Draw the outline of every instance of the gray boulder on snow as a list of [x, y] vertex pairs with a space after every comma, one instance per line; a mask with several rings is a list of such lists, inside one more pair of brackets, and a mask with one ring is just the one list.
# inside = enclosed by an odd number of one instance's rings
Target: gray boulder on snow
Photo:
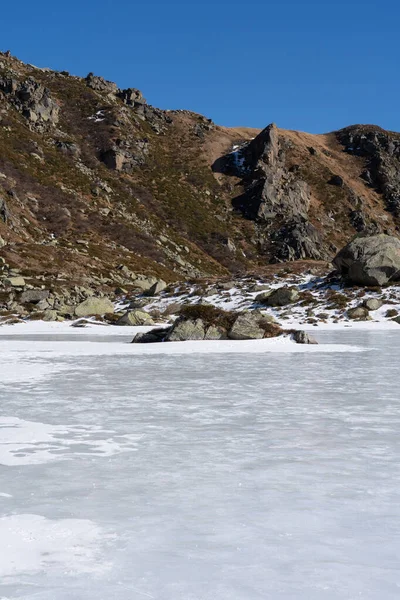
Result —
[[262, 339], [264, 336], [264, 330], [259, 326], [260, 316], [258, 313], [244, 313], [238, 316], [234, 324], [229, 332], [229, 338], [235, 340], [258, 339]]
[[367, 308], [363, 306], [359, 306], [359, 307], [350, 308], [347, 312], [348, 317], [354, 320], [368, 320], [369, 316], [369, 312]]
[[114, 313], [114, 306], [112, 302], [108, 298], [104, 298], [90, 297], [78, 305], [75, 309], [75, 315], [78, 317], [85, 317], [93, 315], [103, 315], [107, 313]]
[[148, 332], [141, 332], [137, 334], [132, 341], [132, 343], [155, 343], [164, 341], [168, 333], [171, 329], [171, 326], [166, 328], [155, 328]]
[[334, 258], [333, 263], [340, 272], [343, 278], [354, 284], [364, 286], [380, 286], [387, 283], [400, 280], [400, 239], [396, 237], [382, 234], [365, 237], [357, 237], [344, 247]]
[[[276, 306], [284, 306], [296, 302], [299, 298], [299, 293], [297, 289], [293, 287], [284, 286], [274, 290], [262, 300], [266, 304], [273, 307]], [[256, 299], [259, 300], [259, 297]]]
[[301, 344], [314, 344], [312, 345], [318, 344], [317, 340], [311, 335], [304, 331], [298, 330], [293, 333], [292, 337], [295, 342]]
[[155, 324], [151, 316], [146, 312], [142, 310], [132, 310], [127, 312], [118, 319], [114, 325], [121, 326], [150, 326]]
[[200, 318], [195, 320], [185, 320], [179, 321], [172, 327], [171, 331], [168, 336], [168, 341], [176, 341], [199, 340], [204, 340], [205, 336], [205, 328], [204, 323]]
[[153, 296], [157, 295], [164, 290], [167, 286], [166, 282], [160, 279], [156, 281], [146, 293], [147, 296]]
[[366, 300], [365, 300], [363, 304], [368, 311], [374, 311], [379, 309], [383, 305], [383, 301], [379, 299], [375, 298], [370, 298]]

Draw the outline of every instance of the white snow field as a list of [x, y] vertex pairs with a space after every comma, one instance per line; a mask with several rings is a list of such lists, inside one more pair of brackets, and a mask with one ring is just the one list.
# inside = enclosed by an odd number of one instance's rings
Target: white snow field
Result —
[[399, 330], [342, 329], [330, 331], [312, 330], [321, 346], [298, 346], [287, 340], [131, 345], [132, 329], [95, 326], [80, 331], [63, 324], [25, 324], [0, 329], [0, 600], [18, 600], [396, 600], [400, 597], [400, 407]]

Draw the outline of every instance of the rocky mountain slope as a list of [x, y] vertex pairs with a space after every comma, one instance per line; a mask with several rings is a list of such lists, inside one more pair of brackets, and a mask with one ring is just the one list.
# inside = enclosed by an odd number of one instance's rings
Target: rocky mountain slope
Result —
[[354, 126], [322, 136], [282, 130], [271, 124], [261, 131], [243, 128], [230, 129], [218, 126], [203, 116], [186, 111], [162, 111], [147, 104], [141, 92], [135, 88], [123, 89], [90, 73], [85, 79], [23, 63], [6, 53], [0, 55], [0, 265], [3, 283], [20, 274], [33, 286], [50, 280], [52, 286], [73, 285], [110, 289], [120, 285], [133, 290], [144, 275], [169, 281], [250, 272], [263, 273], [269, 265], [287, 261], [318, 261], [323, 267], [332, 260], [338, 249], [358, 233], [380, 233], [397, 234], [400, 216], [400, 135], [371, 125]]

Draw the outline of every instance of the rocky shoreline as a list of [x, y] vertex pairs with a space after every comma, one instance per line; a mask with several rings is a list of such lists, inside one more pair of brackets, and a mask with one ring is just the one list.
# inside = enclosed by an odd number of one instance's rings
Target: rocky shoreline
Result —
[[321, 323], [339, 323], [357, 321], [391, 321], [400, 324], [400, 284], [395, 283], [400, 274], [399, 240], [388, 235], [358, 237], [340, 251], [334, 261], [337, 270], [319, 276], [311, 269], [303, 274], [297, 274], [287, 265], [269, 278], [258, 278], [250, 275], [234, 279], [202, 279], [169, 284], [153, 277], [139, 276], [132, 292], [119, 288], [110, 290], [87, 287], [47, 286], [45, 281], [39, 286], [32, 283], [20, 272], [9, 270], [2, 278], [0, 292], [0, 326], [32, 320], [55, 321], [70, 321], [74, 327], [84, 327], [90, 319], [114, 326], [162, 326], [149, 333], [139, 334], [135, 342], [229, 339], [258, 339], [283, 335], [295, 335], [296, 325], [316, 326]]

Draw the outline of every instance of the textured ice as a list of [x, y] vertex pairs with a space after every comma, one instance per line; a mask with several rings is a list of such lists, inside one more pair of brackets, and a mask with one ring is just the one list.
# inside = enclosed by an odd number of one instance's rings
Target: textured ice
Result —
[[0, 465], [13, 466], [45, 463], [50, 461], [71, 460], [78, 455], [98, 456], [110, 456], [122, 452], [133, 451], [137, 449], [137, 444], [141, 437], [127, 434], [121, 436], [110, 430], [97, 426], [91, 426], [81, 425], [73, 427], [69, 427], [26, 421], [13, 417], [0, 417]]
[[0, 537], [2, 549], [2, 557], [0, 561], [0, 581], [5, 584], [9, 579], [16, 580], [20, 574], [32, 574], [36, 572], [59, 571], [61, 576], [78, 573], [89, 573], [94, 574], [105, 571], [110, 566], [103, 563], [101, 567], [97, 562], [97, 550], [100, 540], [103, 542], [101, 529], [95, 524], [87, 520], [77, 519], [68, 519], [50, 520], [34, 514], [20, 514], [0, 517]]
[[[319, 352], [289, 352], [283, 348], [261, 352], [167, 354], [144, 355], [122, 352], [125, 340], [97, 341], [83, 335], [69, 342], [6, 338], [0, 344], [0, 367], [11, 354], [19, 360], [19, 381], [8, 381], [0, 369], [0, 432], [2, 464], [0, 468], [0, 597], [12, 600], [264, 600], [398, 600], [400, 588], [400, 414], [398, 354], [399, 331], [348, 331], [319, 333]], [[32, 353], [41, 366], [41, 377], [32, 376]], [[345, 351], [353, 346], [367, 348], [366, 352]], [[342, 351], [328, 352], [330, 344]]]

